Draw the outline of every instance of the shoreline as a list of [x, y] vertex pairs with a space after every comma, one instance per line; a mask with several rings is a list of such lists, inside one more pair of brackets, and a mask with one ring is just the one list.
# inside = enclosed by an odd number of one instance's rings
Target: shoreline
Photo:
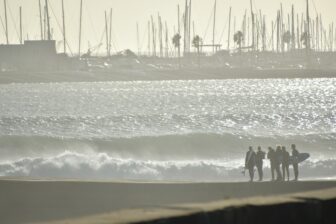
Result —
[[159, 208], [185, 204], [201, 204], [232, 199], [240, 201], [244, 198], [263, 196], [272, 196], [333, 188], [336, 188], [336, 181], [311, 181], [280, 183], [269, 182], [255, 183], [252, 184], [244, 182], [232, 183], [160, 183], [153, 182], [149, 183], [137, 182], [99, 182], [72, 180], [70, 181], [32, 180], [28, 181], [16, 180], [8, 180], [0, 179], [0, 223], [26, 223], [45, 222], [69, 219], [75, 219], [83, 217], [132, 209], [155, 209]]
[[247, 79], [294, 79], [299, 78], [303, 79], [308, 78], [336, 78], [336, 69], [262, 69], [242, 68], [230, 69], [223, 67], [214, 67], [212, 68], [206, 68], [172, 69], [147, 69], [143, 70], [139, 69], [118, 69], [107, 71], [80, 71], [38, 72], [0, 72], [0, 84], [25, 83], [51, 83], [74, 82], [103, 82], [126, 81], [158, 81], [181, 80], [204, 80]]

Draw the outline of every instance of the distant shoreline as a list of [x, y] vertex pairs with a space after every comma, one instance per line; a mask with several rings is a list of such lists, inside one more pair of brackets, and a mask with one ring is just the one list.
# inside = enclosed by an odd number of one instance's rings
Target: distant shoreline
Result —
[[22, 72], [18, 71], [8, 72], [0, 72], [0, 84], [23, 83], [51, 83], [74, 82], [102, 82], [125, 81], [153, 81], [176, 80], [198, 80], [221, 79], [274, 79], [315, 78], [336, 78], [336, 69], [263, 69], [241, 68], [235, 68], [231, 69], [218, 67], [219, 68], [203, 68], [173, 69], [146, 69], [142, 70], [134, 69], [118, 69], [106, 71], [71, 71], [49, 72]]

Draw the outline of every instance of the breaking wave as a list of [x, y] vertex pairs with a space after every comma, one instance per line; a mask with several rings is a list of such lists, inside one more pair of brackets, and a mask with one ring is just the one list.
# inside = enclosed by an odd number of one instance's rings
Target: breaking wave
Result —
[[[87, 154], [75, 153], [66, 151], [56, 156], [45, 158], [40, 157], [32, 158], [26, 158], [15, 161], [0, 164], [0, 176], [44, 178], [87, 179], [96, 180], [159, 180], [190, 181], [232, 181], [247, 180], [241, 173], [243, 167], [241, 166], [242, 161], [237, 160], [236, 163], [217, 160], [161, 161], [141, 160], [114, 158], [105, 153], [91, 154]], [[309, 161], [301, 165], [301, 177], [306, 178], [320, 178], [334, 176], [336, 167], [336, 159], [328, 159], [330, 160]], [[265, 174], [265, 178], [269, 178], [269, 169], [266, 162]]]
[[199, 133], [197, 134], [154, 136], [148, 136], [129, 138], [109, 138], [105, 139], [91, 138], [69, 138], [34, 136], [0, 136], [0, 161], [10, 161], [28, 157], [45, 157], [58, 155], [63, 152], [67, 151], [76, 153], [89, 154], [105, 153], [111, 157], [135, 159], [164, 160], [176, 160], [203, 159], [205, 160], [223, 158], [231, 159], [240, 158], [249, 145], [256, 146], [261, 146], [265, 149], [269, 146], [274, 146], [279, 144], [288, 146], [295, 142], [303, 151], [311, 153], [318, 152], [327, 156], [330, 153], [335, 153], [334, 145], [336, 137], [334, 133], [320, 135], [284, 136], [265, 137], [236, 135], [232, 134], [205, 134]]

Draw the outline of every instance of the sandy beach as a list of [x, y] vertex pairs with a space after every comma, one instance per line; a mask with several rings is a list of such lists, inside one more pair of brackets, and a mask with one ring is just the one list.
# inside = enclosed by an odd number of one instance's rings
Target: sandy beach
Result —
[[33, 180], [29, 181], [15, 180], [0, 180], [0, 223], [28, 223], [45, 222], [84, 217], [128, 209], [153, 208], [167, 207], [179, 204], [201, 203], [257, 196], [272, 196], [293, 193], [325, 189], [336, 187], [336, 181], [331, 181], [292, 182], [286, 183], [274, 183], [268, 182], [248, 184], [250, 183], [147, 183], [125, 182], [96, 182], [74, 181], [45, 181]]

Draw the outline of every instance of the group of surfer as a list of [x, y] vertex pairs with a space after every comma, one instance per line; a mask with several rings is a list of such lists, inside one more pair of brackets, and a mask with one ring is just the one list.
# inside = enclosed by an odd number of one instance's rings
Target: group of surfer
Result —
[[[287, 151], [285, 146], [277, 146], [275, 150], [271, 147], [268, 147], [267, 159], [271, 160], [270, 161], [270, 168], [272, 177], [272, 181], [285, 181], [285, 180], [289, 181], [290, 176], [289, 171], [289, 166], [293, 165], [294, 174], [295, 178], [294, 181], [298, 181], [299, 172], [298, 168], [299, 160], [299, 153], [297, 149], [295, 144], [291, 145], [292, 152], [292, 156], [289, 155], [291, 154]], [[254, 151], [252, 146], [250, 146], [245, 159], [245, 170], [249, 170], [250, 182], [253, 182], [254, 178], [255, 166], [257, 169], [259, 177], [259, 181], [263, 181], [263, 160], [266, 159], [266, 154], [259, 145], [257, 152]]]

